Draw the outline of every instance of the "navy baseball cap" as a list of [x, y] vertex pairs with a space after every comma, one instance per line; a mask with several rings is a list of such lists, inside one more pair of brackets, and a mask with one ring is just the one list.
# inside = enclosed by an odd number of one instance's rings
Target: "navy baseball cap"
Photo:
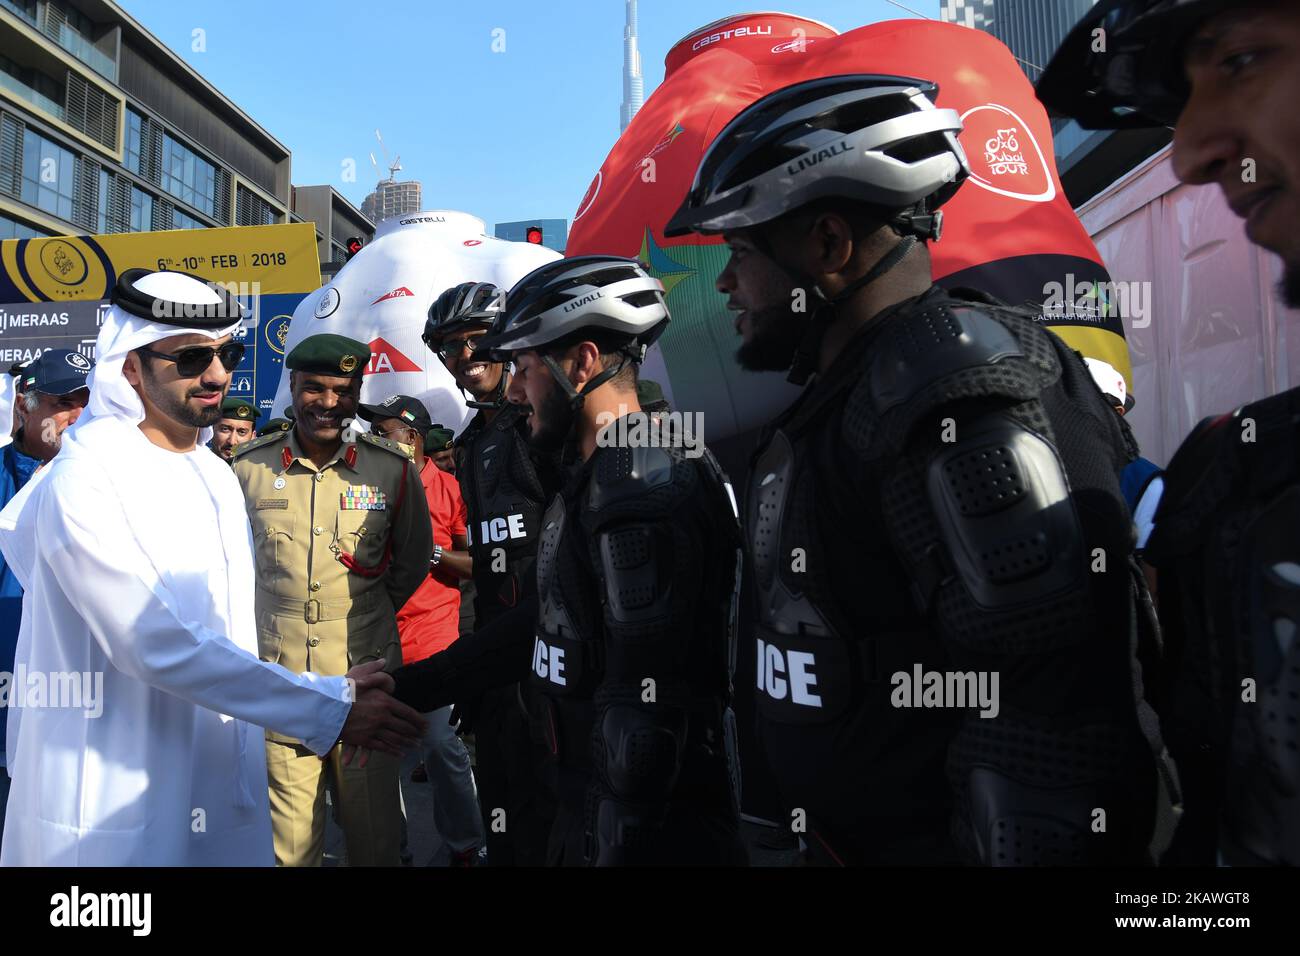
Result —
[[397, 419], [414, 428], [423, 436], [427, 435], [432, 426], [432, 421], [422, 402], [410, 396], [394, 395], [375, 405], [358, 404], [358, 416], [369, 423], [390, 418]]
[[25, 392], [34, 390], [52, 395], [65, 395], [87, 387], [87, 376], [95, 363], [80, 353], [64, 349], [49, 349], [23, 367], [18, 376], [19, 391]]

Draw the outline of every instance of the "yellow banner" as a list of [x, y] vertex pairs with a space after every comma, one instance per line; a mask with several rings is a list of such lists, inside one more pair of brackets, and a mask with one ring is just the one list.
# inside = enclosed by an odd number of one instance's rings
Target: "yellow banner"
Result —
[[321, 286], [315, 231], [310, 222], [274, 225], [8, 240], [0, 242], [0, 303], [108, 299], [119, 274], [131, 268], [181, 271], [229, 285], [247, 286], [243, 294], [307, 293]]

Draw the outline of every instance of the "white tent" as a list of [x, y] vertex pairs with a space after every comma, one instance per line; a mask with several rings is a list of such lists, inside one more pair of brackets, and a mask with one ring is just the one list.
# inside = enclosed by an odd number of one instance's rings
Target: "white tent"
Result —
[[[429, 307], [445, 289], [465, 281], [487, 281], [506, 289], [535, 268], [560, 257], [555, 251], [540, 245], [500, 240], [486, 235], [483, 220], [462, 212], [435, 210], [386, 220], [379, 225], [375, 237], [324, 288], [304, 298], [295, 311], [284, 345], [286, 354], [308, 335], [332, 331], [370, 344], [371, 360], [362, 388], [362, 402], [375, 404], [396, 393], [411, 395], [423, 401], [433, 420], [459, 433], [471, 415], [464, 398], [438, 358], [421, 341]], [[282, 372], [272, 411], [278, 415], [291, 404], [287, 370]]]

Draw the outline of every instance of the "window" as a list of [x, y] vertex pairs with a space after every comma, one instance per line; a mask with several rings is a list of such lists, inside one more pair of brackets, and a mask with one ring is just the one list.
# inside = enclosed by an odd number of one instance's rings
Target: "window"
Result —
[[27, 239], [45, 237], [48, 233], [0, 215], [0, 240], [13, 239]]
[[178, 208], [174, 208], [172, 215], [174, 229], [188, 229], [207, 228], [207, 224], [183, 212]]
[[145, 175], [142, 171], [142, 157], [144, 152], [143, 133], [143, 118], [137, 113], [132, 110], [128, 109], [127, 114], [125, 145], [125, 167], [138, 175]]
[[260, 197], [240, 185], [237, 190], [235, 225], [245, 226], [274, 224], [280, 221], [280, 216], [276, 209]]
[[110, 191], [113, 178], [107, 170], [101, 167], [99, 173], [99, 181], [97, 193], [97, 217], [96, 232], [100, 235], [122, 231], [109, 221]]
[[39, 70], [22, 66], [5, 56], [0, 55], [0, 86], [15, 92], [38, 108], [59, 119], [65, 119], [64, 97], [62, 84]]
[[216, 167], [164, 132], [163, 137], [163, 165], [160, 185], [169, 193], [189, 205], [209, 215], [215, 212], [216, 180]]
[[153, 199], [151, 195], [132, 185], [130, 207], [130, 231], [135, 232], [151, 231], [152, 226], [152, 215]]
[[22, 200], [62, 219], [72, 221], [75, 190], [75, 158], [73, 153], [59, 146], [28, 128], [23, 139]]

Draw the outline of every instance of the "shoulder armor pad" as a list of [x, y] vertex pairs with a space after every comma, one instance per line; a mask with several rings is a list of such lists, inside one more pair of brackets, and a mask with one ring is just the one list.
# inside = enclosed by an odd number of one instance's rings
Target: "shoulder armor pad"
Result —
[[1147, 553], [1152, 555], [1184, 553], [1195, 546], [1206, 517], [1234, 493], [1234, 487], [1241, 473], [1241, 463], [1238, 452], [1242, 442], [1232, 440], [1239, 435], [1238, 417], [1233, 413], [1202, 420], [1177, 450], [1164, 474], [1164, 489], [1156, 516], [1156, 527], [1148, 544]]
[[694, 468], [678, 449], [647, 446], [601, 448], [588, 486], [586, 511], [592, 515], [625, 514], [649, 517], [670, 514], [675, 504], [691, 490], [695, 476]]
[[845, 422], [849, 445], [864, 451], [885, 441], [887, 448], [901, 442], [913, 424], [933, 409], [960, 399], [1000, 396], [1020, 401], [1034, 398], [1062, 374], [1050, 336], [1031, 320], [1010, 310], [987, 306], [953, 305], [942, 299], [929, 303], [925, 309], [894, 318], [873, 352], [867, 373], [850, 394]]
[[273, 432], [240, 444], [233, 449], [232, 461], [256, 449], [281, 442], [287, 439], [289, 433], [289, 429]]
[[368, 432], [359, 434], [359, 441], [375, 447], [381, 448], [405, 460], [411, 460], [412, 456], [405, 451], [399, 444], [389, 439], [374, 435]]

